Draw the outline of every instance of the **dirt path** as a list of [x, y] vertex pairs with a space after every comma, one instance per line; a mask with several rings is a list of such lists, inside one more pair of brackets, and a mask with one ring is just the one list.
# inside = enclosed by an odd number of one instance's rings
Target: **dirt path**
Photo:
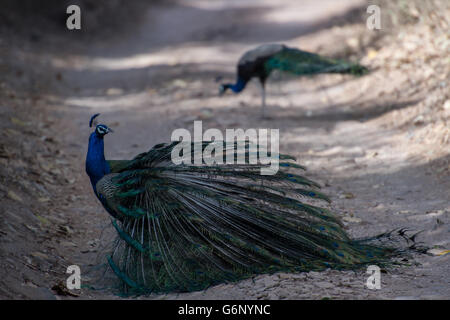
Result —
[[[72, 56], [49, 55], [46, 61], [61, 74], [62, 80], [55, 91], [45, 97], [56, 120], [52, 130], [58, 130], [58, 139], [71, 169], [72, 182], [63, 186], [63, 191], [74, 195], [61, 207], [71, 231], [67, 242], [58, 244], [56, 249], [67, 261], [91, 270], [99, 259], [104, 258], [101, 247], [110, 234], [108, 216], [94, 198], [87, 178], [84, 173], [84, 160], [89, 133], [88, 118], [99, 111], [103, 121], [115, 129], [115, 133], [106, 138], [106, 155], [111, 159], [129, 158], [161, 142], [168, 142], [172, 131], [177, 128], [192, 129], [194, 120], [203, 120], [203, 128], [280, 128], [281, 151], [295, 155], [308, 169], [309, 174], [324, 185], [324, 190], [333, 199], [332, 208], [341, 215], [353, 237], [372, 235], [401, 226], [425, 230], [420, 240], [449, 249], [450, 181], [435, 168], [448, 154], [424, 154], [410, 131], [394, 124], [403, 111], [424, 98], [421, 91], [414, 94], [395, 94], [403, 86], [408, 76], [400, 73], [387, 84], [382, 70], [359, 80], [340, 76], [322, 76], [312, 79], [295, 79], [275, 76], [269, 85], [268, 97], [270, 121], [259, 118], [259, 91], [255, 82], [240, 96], [217, 97], [216, 76], [234, 80], [235, 63], [242, 52], [262, 42], [281, 41], [305, 49], [332, 55], [347, 55], [357, 51], [348, 40], [366, 32], [361, 25], [334, 27], [350, 10], [361, 5], [361, 1], [315, 1], [254, 1], [226, 1], [184, 1], [172, 6], [157, 6], [148, 12], [147, 22], [139, 27], [124, 41], [111, 40], [85, 45], [74, 43]], [[327, 271], [321, 273], [264, 275], [234, 284], [216, 286], [203, 292], [149, 297], [167, 299], [350, 299], [411, 297], [416, 298], [450, 298], [449, 255], [416, 257], [420, 265], [396, 270], [382, 276], [382, 289], [374, 291], [365, 287], [367, 275], [363, 273]], [[107, 290], [83, 290], [80, 298], [117, 298]]]

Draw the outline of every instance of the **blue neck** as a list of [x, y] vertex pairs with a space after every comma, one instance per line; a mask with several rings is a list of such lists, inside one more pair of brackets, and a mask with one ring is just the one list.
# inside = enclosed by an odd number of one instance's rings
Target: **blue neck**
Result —
[[245, 87], [247, 83], [247, 82], [243, 80], [239, 77], [238, 76], [236, 83], [236, 84], [229, 85], [229, 87], [234, 93], [238, 93], [242, 91]]
[[97, 195], [96, 189], [96, 185], [99, 180], [105, 175], [110, 173], [110, 168], [108, 163], [106, 162], [104, 154], [104, 139], [95, 132], [90, 135], [88, 150], [86, 160], [86, 171], [90, 178], [91, 183], [94, 191]]

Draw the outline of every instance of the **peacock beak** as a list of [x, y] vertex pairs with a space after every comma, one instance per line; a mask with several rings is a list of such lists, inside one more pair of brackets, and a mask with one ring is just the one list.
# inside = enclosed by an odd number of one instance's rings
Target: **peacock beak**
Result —
[[103, 125], [103, 129], [105, 130], [104, 132], [104, 136], [105, 135], [109, 133], [113, 133], [114, 132], [111, 128], [106, 126], [107, 125]]

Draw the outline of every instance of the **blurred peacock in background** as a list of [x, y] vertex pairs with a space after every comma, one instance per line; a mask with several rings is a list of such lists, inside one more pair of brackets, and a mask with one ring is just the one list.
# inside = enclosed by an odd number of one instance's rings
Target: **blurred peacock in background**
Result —
[[261, 84], [262, 104], [262, 116], [265, 117], [265, 83], [272, 71], [277, 70], [300, 76], [309, 76], [324, 73], [333, 73], [350, 74], [359, 76], [368, 73], [368, 69], [356, 63], [333, 59], [297, 49], [288, 47], [282, 44], [265, 44], [246, 52], [240, 59], [237, 66], [237, 78], [235, 84], [228, 83], [220, 85], [219, 94], [222, 95], [230, 88], [234, 93], [239, 93], [243, 91], [247, 84], [253, 78], [258, 78]]
[[[174, 164], [171, 160], [171, 155], [180, 142], [156, 145], [150, 151], [137, 155], [133, 160], [104, 160], [104, 136], [113, 130], [103, 124], [97, 124], [90, 136], [86, 162], [86, 170], [95, 194], [106, 210], [112, 217], [112, 223], [118, 235], [111, 253], [107, 259], [112, 270], [117, 275], [126, 294], [138, 294], [180, 292], [201, 290], [220, 283], [237, 281], [259, 274], [279, 272], [319, 271], [329, 268], [354, 270], [367, 265], [388, 266], [402, 262], [395, 258], [402, 256], [416, 246], [415, 235], [409, 236], [404, 229], [396, 230], [373, 237], [361, 239], [352, 239], [346, 234], [338, 217], [328, 210], [310, 203], [317, 201], [329, 201], [327, 196], [318, 191], [319, 185], [305, 177], [292, 171], [304, 170], [288, 155], [279, 155], [279, 170], [273, 175], [260, 175], [261, 164], [224, 164], [204, 165]], [[231, 152], [235, 157], [241, 151], [233, 142], [229, 148], [226, 144], [223, 155]], [[182, 157], [195, 157], [195, 146], [193, 141], [190, 155], [182, 153]], [[248, 142], [244, 151], [247, 161], [250, 155]], [[210, 142], [200, 142], [202, 152]], [[98, 114], [93, 116], [90, 122], [91, 127]]]

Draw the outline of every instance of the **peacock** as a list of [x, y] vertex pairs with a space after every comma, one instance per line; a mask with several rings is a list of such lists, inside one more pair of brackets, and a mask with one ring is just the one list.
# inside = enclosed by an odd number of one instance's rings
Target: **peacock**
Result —
[[[260, 274], [280, 272], [298, 272], [328, 269], [356, 269], [369, 265], [388, 266], [402, 262], [398, 258], [404, 256], [415, 244], [414, 236], [407, 235], [407, 229], [398, 229], [373, 237], [361, 239], [350, 239], [337, 215], [325, 208], [318, 206], [318, 202], [329, 201], [328, 197], [319, 191], [319, 184], [300, 174], [305, 168], [296, 163], [294, 158], [288, 155], [279, 154], [279, 170], [273, 175], [260, 175], [261, 164], [209, 164], [191, 165], [187, 163], [173, 164], [172, 154], [182, 141], [159, 144], [129, 160], [105, 160], [104, 149], [104, 136], [113, 131], [106, 124], [92, 124], [98, 113], [91, 118], [89, 125], [96, 128], [90, 135], [86, 161], [86, 168], [94, 193], [111, 217], [112, 226], [117, 232], [117, 237], [107, 258], [108, 264], [119, 280], [119, 286], [124, 293], [136, 295], [154, 293], [185, 292], [202, 290], [214, 285], [238, 281]], [[247, 142], [244, 149], [238, 149], [237, 143], [224, 147], [223, 155], [245, 153], [246, 160], [250, 155], [250, 146]], [[181, 154], [186, 158], [195, 156], [195, 152], [208, 148], [209, 142], [192, 142], [191, 153]], [[201, 149], [195, 149], [194, 143], [200, 143]]]
[[259, 79], [261, 85], [262, 105], [262, 116], [265, 117], [265, 107], [266, 103], [265, 84], [267, 79], [273, 70], [277, 70], [301, 76], [308, 76], [323, 73], [337, 73], [359, 75], [367, 74], [369, 70], [365, 67], [355, 63], [328, 58], [312, 53], [293, 48], [288, 47], [282, 44], [264, 44], [246, 52], [240, 59], [237, 66], [237, 78], [235, 84], [229, 83], [221, 84], [219, 88], [219, 95], [223, 95], [229, 88], [235, 93], [239, 93], [243, 91], [250, 80], [255, 77]]

